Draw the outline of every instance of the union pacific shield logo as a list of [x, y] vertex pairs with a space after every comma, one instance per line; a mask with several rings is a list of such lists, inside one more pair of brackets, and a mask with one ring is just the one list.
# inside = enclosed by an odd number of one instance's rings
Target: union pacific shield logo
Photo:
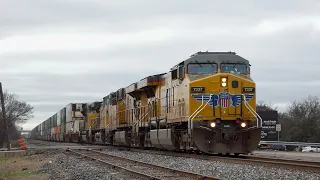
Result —
[[223, 108], [225, 108], [229, 107], [229, 99], [230, 101], [229, 97], [229, 93], [221, 92], [220, 95], [218, 103], [222, 103], [221, 104], [220, 106]]
[[[192, 97], [198, 102], [202, 102], [202, 95], [203, 97], [203, 102], [206, 103], [209, 101], [208, 105], [212, 107], [216, 107], [219, 106], [223, 108], [239, 106], [241, 105], [241, 94], [230, 95], [230, 94], [225, 92], [221, 92], [218, 94], [192, 94]], [[245, 97], [246, 101], [249, 102], [252, 98], [253, 100], [254, 94], [246, 94]], [[210, 99], [211, 96], [211, 101]]]

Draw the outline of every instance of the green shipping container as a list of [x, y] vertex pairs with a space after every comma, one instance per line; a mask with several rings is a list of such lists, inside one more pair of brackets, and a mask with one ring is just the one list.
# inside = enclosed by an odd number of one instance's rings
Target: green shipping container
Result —
[[65, 124], [61, 124], [60, 127], [60, 132], [61, 134], [65, 134]]
[[65, 126], [66, 122], [66, 108], [64, 108], [60, 111], [61, 119], [61, 124], [64, 124]]
[[54, 114], [52, 120], [53, 118], [53, 127], [57, 127], [57, 114]]

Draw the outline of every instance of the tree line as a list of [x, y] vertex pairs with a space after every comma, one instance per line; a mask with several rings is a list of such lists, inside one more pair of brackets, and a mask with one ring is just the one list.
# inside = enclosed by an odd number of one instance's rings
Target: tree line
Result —
[[[4, 93], [3, 91], [6, 116], [6, 117], [8, 128], [9, 137], [11, 141], [15, 144], [13, 141], [15, 141], [20, 137], [20, 133], [19, 132], [20, 128], [19, 125], [26, 123], [29, 119], [33, 117], [33, 107], [29, 104], [23, 101], [19, 100], [17, 95], [14, 93], [8, 93], [6, 90]], [[6, 143], [4, 138], [5, 136], [5, 132], [4, 128], [3, 113], [2, 108], [0, 108], [0, 148], [4, 147], [5, 143]]]
[[272, 105], [268, 105], [263, 101], [257, 102], [257, 111], [267, 111], [274, 110], [278, 111], [278, 123], [281, 124], [280, 141], [303, 142], [309, 142], [311, 143], [320, 142], [320, 99], [316, 96], [308, 96], [307, 98], [300, 100], [296, 100], [290, 103], [286, 110], [283, 112], [279, 112], [277, 107], [273, 109]]

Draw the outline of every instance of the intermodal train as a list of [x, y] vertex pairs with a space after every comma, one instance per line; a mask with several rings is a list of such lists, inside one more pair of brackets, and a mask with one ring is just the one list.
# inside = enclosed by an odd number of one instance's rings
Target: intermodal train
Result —
[[32, 130], [31, 137], [39, 140], [105, 144], [116, 146], [124, 146], [140, 148], [152, 148], [176, 151], [195, 151], [212, 154], [248, 154], [257, 148], [261, 138], [261, 118], [256, 112], [256, 85], [250, 75], [250, 65], [249, 61], [233, 52], [204, 52], [200, 51], [172, 67], [168, 72], [152, 75], [110, 93], [99, 101], [87, 103], [71, 103], [37, 126]]

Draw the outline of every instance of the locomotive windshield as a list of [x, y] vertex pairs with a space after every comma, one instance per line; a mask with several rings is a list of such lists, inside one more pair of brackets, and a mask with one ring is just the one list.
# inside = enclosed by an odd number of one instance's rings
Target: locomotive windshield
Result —
[[221, 72], [227, 73], [242, 74], [248, 74], [247, 64], [246, 66], [246, 64], [236, 63], [221, 63]]
[[192, 63], [188, 64], [188, 74], [212, 74], [217, 73], [218, 69], [218, 65], [214, 63]]

